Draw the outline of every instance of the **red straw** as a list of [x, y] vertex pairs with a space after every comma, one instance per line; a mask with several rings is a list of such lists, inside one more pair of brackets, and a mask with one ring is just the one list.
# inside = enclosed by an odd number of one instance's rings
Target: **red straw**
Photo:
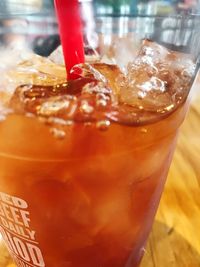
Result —
[[83, 44], [82, 25], [81, 20], [78, 0], [54, 0], [55, 2], [56, 11], [58, 19], [60, 35], [64, 57], [66, 68], [68, 81], [70, 79], [75, 79], [78, 77], [74, 74], [71, 74], [70, 71], [73, 66], [80, 63], [84, 63], [84, 51]]

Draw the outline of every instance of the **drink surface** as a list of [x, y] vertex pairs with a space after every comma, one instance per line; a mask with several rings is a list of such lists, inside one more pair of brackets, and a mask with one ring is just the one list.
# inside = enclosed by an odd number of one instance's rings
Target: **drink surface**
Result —
[[0, 163], [0, 229], [18, 266], [63, 267], [137, 267], [143, 253], [143, 247], [153, 220], [169, 167], [176, 140], [177, 130], [184, 118], [187, 108], [187, 98], [194, 73], [194, 64], [188, 55], [173, 52], [152, 42], [145, 40], [136, 57], [124, 70], [115, 65], [95, 62], [74, 67], [73, 71], [80, 77], [75, 81], [66, 81], [64, 66], [55, 63], [51, 60], [32, 55], [15, 66], [5, 70], [1, 84]]
[[[189, 55], [171, 51], [149, 40], [144, 40], [134, 59], [125, 66], [120, 69], [117, 65], [101, 63], [105, 59], [93, 58], [93, 62], [77, 65], [71, 71], [77, 75], [77, 79], [73, 81], [67, 81], [65, 69], [64, 65], [53, 63], [59, 55], [53, 55], [48, 58], [44, 58], [35, 55], [29, 54], [22, 56], [13, 53], [17, 62], [3, 70], [1, 81], [1, 105], [7, 106], [12, 109], [11, 113], [26, 114], [33, 114], [39, 117], [47, 118], [54, 117], [66, 120], [88, 122], [97, 122], [101, 119], [107, 119], [112, 122], [116, 122], [124, 124], [137, 125], [146, 124], [158, 120], [174, 111], [185, 101], [190, 89], [191, 83], [195, 70], [195, 65]], [[7, 111], [2, 108], [1, 113]], [[2, 65], [5, 65], [4, 59]]]

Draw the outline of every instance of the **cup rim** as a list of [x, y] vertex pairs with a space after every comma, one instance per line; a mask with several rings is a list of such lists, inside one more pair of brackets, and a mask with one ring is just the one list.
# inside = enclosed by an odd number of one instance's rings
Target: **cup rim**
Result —
[[200, 13], [193, 13], [183, 14], [179, 13], [175, 14], [164, 14], [156, 15], [142, 14], [132, 13], [128, 14], [124, 14], [112, 13], [114, 14], [106, 13], [96, 13], [95, 16], [98, 17], [109, 17], [118, 18], [122, 17], [133, 18], [156, 18], [154, 19], [173, 18], [187, 19], [191, 18], [200, 19]]
[[[143, 18], [162, 19], [167, 18], [178, 19], [176, 18], [183, 19], [200, 19], [200, 12], [198, 13], [190, 13], [182, 14], [184, 13], [166, 14], [157, 14], [159, 15], [153, 14], [140, 14], [136, 12], [137, 13], [126, 13], [122, 14], [118, 13], [99, 13], [94, 11], [94, 17], [97, 18], [103, 17], [114, 18], [119, 18], [123, 17], [128, 18]], [[2, 12], [0, 9], [0, 19], [4, 19], [9, 18], [7, 19], [17, 18], [21, 18], [29, 16], [33, 16], [42, 18], [43, 17], [56, 17], [55, 12], [53, 9], [43, 9], [45, 10], [36, 11], [18, 12]]]

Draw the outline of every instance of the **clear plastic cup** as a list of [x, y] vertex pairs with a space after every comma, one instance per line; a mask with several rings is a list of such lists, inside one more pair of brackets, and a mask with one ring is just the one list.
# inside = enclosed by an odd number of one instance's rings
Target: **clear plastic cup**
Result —
[[84, 3], [82, 7], [86, 61], [90, 63], [77, 67], [73, 70], [81, 75], [78, 81], [67, 82], [59, 40], [56, 19], [53, 14], [27, 14], [1, 17], [1, 25], [0, 98], [0, 231], [10, 253], [17, 266], [36, 267], [135, 267], [139, 265], [163, 189], [175, 147], [178, 131], [188, 109], [190, 89], [197, 72], [200, 38], [200, 22], [199, 17], [191, 15], [185, 17], [179, 16], [166, 17], [98, 14], [94, 12], [90, 3]]

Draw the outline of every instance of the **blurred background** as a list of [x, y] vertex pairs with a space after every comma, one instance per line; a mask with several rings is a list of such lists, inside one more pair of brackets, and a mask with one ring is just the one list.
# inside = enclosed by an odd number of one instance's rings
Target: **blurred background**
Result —
[[[181, 12], [185, 13], [192, 12], [198, 12], [200, 9], [200, 0], [166, 0], [162, 1], [158, 0], [101, 0], [79, 0], [80, 2], [93, 4], [94, 8], [97, 13], [107, 13], [111, 14], [115, 13], [126, 14], [136, 13], [140, 14], [157, 15], [169, 14], [174, 13]], [[41, 11], [45, 12], [53, 10], [53, 0], [0, 0], [0, 13], [10, 12], [10, 13], [14, 11], [19, 13], [24, 12], [32, 12]]]
[[[96, 38], [94, 28], [102, 32], [107, 33], [109, 43], [109, 36], [111, 31], [117, 29], [117, 34], [123, 37], [130, 31], [130, 20], [128, 17], [137, 15], [141, 16], [146, 16], [146, 19], [136, 20], [132, 30], [138, 33], [143, 32], [151, 32], [159, 36], [154, 36], [154, 40], [161, 39], [165, 43], [176, 35], [178, 39], [180, 34], [177, 30], [180, 26], [172, 19], [165, 16], [177, 14], [200, 14], [200, 0], [167, 0], [161, 1], [157, 0], [148, 1], [150, 0], [79, 0], [81, 6], [83, 22], [85, 27], [85, 32], [84, 36], [86, 44], [90, 44], [95, 49]], [[54, 0], [0, 0], [0, 46], [4, 45], [6, 46], [10, 45], [14, 47], [23, 48], [25, 43], [29, 44], [34, 50], [34, 52], [43, 56], [47, 56], [60, 44], [57, 28], [57, 23], [54, 11]], [[187, 42], [190, 37], [190, 33], [194, 26], [192, 21], [188, 20], [187, 25], [183, 25], [185, 30], [181, 32], [186, 38], [180, 37]], [[160, 20], [165, 30], [161, 36], [156, 30], [157, 25], [155, 25], [154, 20], [151, 16], [156, 16], [166, 17]], [[107, 24], [105, 19], [101, 21], [101, 16], [107, 16]], [[112, 20], [112, 30], [107, 26], [111, 25], [110, 20]], [[98, 17], [98, 22], [93, 20]], [[47, 38], [50, 32], [51, 38]], [[123, 17], [118, 19], [119, 15]], [[48, 51], [47, 47], [51, 48]]]

